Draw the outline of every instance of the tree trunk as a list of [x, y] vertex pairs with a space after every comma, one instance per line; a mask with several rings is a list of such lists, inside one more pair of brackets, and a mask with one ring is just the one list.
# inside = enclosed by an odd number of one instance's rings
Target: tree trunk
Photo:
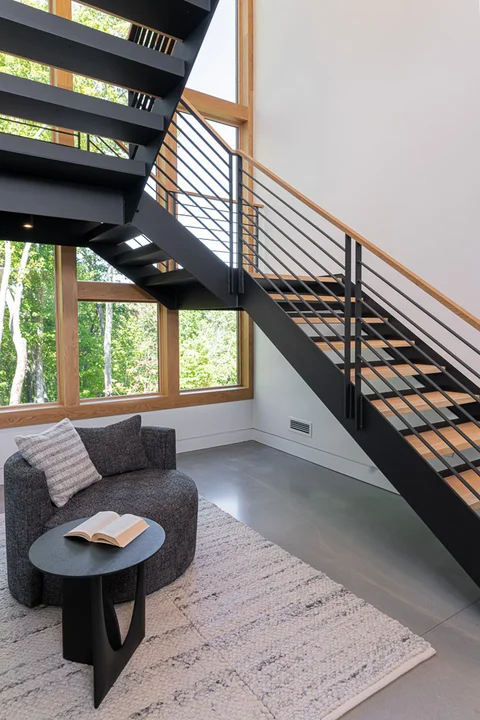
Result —
[[11, 249], [11, 241], [5, 241], [5, 252], [4, 267], [2, 273], [0, 287], [0, 351], [1, 347], [4, 325], [7, 292], [9, 285], [11, 270], [11, 260], [12, 256]]
[[38, 343], [35, 349], [34, 372], [34, 403], [42, 403], [49, 402], [46, 393], [46, 386], [44, 374], [42, 349], [43, 339], [43, 328], [38, 328]]
[[[112, 369], [111, 346], [112, 334], [113, 312], [113, 303], [105, 303], [105, 318], [104, 341], [104, 384], [105, 388], [104, 392], [106, 397], [110, 397], [113, 393], [112, 384]], [[109, 267], [106, 280], [111, 281], [113, 274], [113, 268]]]
[[17, 405], [21, 403], [21, 398], [27, 363], [27, 344], [26, 339], [22, 336], [20, 324], [20, 311], [23, 294], [23, 285], [30, 248], [30, 243], [26, 243], [22, 255], [18, 271], [18, 275], [13, 297], [10, 291], [7, 291], [7, 303], [9, 308], [10, 318], [10, 329], [16, 352], [17, 360], [15, 374], [12, 383], [10, 395], [10, 405]]
[[[44, 373], [43, 356], [44, 330], [44, 317], [43, 314], [39, 317], [39, 324], [37, 328], [37, 344], [34, 350], [33, 381], [33, 401], [36, 403], [46, 403], [48, 400], [46, 389], [46, 382]], [[37, 300], [40, 307], [44, 307], [44, 285], [40, 285], [37, 296]]]

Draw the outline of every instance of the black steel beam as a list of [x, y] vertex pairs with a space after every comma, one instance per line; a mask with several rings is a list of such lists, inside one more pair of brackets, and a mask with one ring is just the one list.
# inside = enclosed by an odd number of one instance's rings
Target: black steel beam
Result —
[[[32, 217], [17, 213], [7, 213], [0, 212], [0, 238], [18, 242], [31, 242], [52, 245], [65, 245], [78, 247], [84, 245], [84, 236], [93, 228], [93, 223], [38, 216]], [[34, 226], [30, 228], [23, 227], [27, 220]]]
[[0, 0], [0, 50], [38, 62], [159, 97], [165, 96], [184, 78], [185, 64], [181, 58], [163, 54], [110, 35], [11, 0]]
[[[134, 222], [140, 232], [188, 271], [192, 273], [199, 282], [206, 287], [227, 307], [234, 307], [238, 304], [236, 297], [228, 292], [228, 282], [229, 268], [164, 208], [145, 192], [142, 198]], [[145, 285], [141, 286], [148, 292], [153, 292], [154, 288]]]
[[2, 73], [0, 77], [0, 106], [2, 114], [35, 122], [107, 137], [141, 145], [147, 144], [156, 138], [164, 128], [164, 120], [162, 116], [137, 109], [26, 79]]
[[121, 224], [124, 218], [124, 199], [123, 192], [104, 188], [84, 186], [80, 184], [22, 176], [2, 175], [0, 170], [0, 212], [14, 212], [26, 215], [43, 216], [62, 218], [68, 220], [81, 220], [98, 223]]
[[185, 40], [210, 11], [210, 0], [162, 0], [156, 3], [149, 0], [137, 0], [133, 2], [129, 0], [90, 0], [87, 4], [144, 26], [182, 40]]
[[80, 183], [110, 188], [127, 188], [144, 176], [146, 166], [141, 162], [87, 152], [71, 147], [12, 135], [0, 134], [0, 172]]

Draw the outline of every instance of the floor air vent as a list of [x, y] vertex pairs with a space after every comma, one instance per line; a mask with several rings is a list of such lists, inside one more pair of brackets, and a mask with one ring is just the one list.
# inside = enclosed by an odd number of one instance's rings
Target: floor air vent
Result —
[[297, 433], [308, 436], [308, 437], [312, 437], [312, 423], [294, 418], [289, 418], [289, 426], [291, 431]]

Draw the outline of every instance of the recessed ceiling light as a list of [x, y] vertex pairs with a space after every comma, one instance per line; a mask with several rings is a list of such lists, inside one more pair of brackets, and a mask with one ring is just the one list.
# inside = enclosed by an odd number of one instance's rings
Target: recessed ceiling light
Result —
[[33, 224], [33, 219], [31, 215], [23, 224], [23, 228], [28, 229], [33, 229], [34, 225]]

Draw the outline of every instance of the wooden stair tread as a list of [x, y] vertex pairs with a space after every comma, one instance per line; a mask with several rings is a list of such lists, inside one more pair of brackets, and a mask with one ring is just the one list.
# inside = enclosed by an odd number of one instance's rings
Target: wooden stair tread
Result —
[[[332, 345], [335, 349], [343, 350], [345, 345], [344, 342], [335, 340], [328, 345], [326, 342], [320, 342], [316, 343], [321, 350], [328, 351], [332, 349]], [[379, 349], [388, 348], [388, 345], [386, 341], [377, 339], [368, 339], [368, 343], [371, 348]], [[396, 348], [409, 347], [413, 345], [414, 341], [409, 342], [402, 340], [389, 340], [388, 342], [391, 346]], [[355, 340], [351, 340], [351, 345], [353, 349], [355, 346]], [[365, 341], [362, 341], [362, 345], [368, 350]]]
[[[324, 316], [322, 321], [318, 316], [311, 316], [313, 317], [308, 317], [308, 321], [313, 324], [324, 324], [323, 320], [324, 321], [329, 324], [344, 324], [344, 319], [342, 318], [330, 317]], [[366, 317], [361, 319], [368, 324], [383, 324], [387, 319], [371, 317]], [[297, 324], [307, 324], [307, 318], [303, 317], [292, 317], [293, 321]], [[354, 322], [354, 318], [352, 318], [352, 323]]]
[[[449, 455], [455, 452], [432, 430], [420, 433], [420, 437], [413, 436], [406, 436], [407, 441], [426, 459], [431, 459], [435, 457], [434, 453], [424, 444], [423, 440], [427, 441], [440, 455]], [[461, 451], [471, 448], [471, 443], [462, 437], [454, 427], [449, 426], [444, 428], [439, 428], [438, 432], [450, 442], [454, 448]], [[471, 441], [480, 446], [480, 430], [473, 421], [467, 423], [463, 423], [459, 426]]]
[[[300, 294], [300, 297], [293, 293], [286, 293], [283, 295], [279, 293], [274, 293], [269, 295], [272, 299], [278, 302], [284, 302], [288, 300], [299, 303], [304, 302], [308, 302], [313, 303], [321, 301], [325, 302], [334, 303], [345, 302], [345, 298], [340, 297], [338, 301], [335, 297], [331, 296], [319, 296], [303, 294]], [[355, 298], [352, 298], [351, 303], [355, 302]]]
[[279, 276], [273, 273], [254, 273], [253, 277], [260, 280], [265, 279], [280, 281], [278, 280], [293, 281], [298, 281], [314, 283], [316, 282], [327, 283], [338, 283], [339, 279], [330, 276], [320, 277], [315, 277], [315, 279], [310, 276], [299, 275], [297, 278], [293, 275], [285, 274], [279, 274]]
[[[454, 392], [449, 392], [445, 394], [449, 397], [445, 397], [442, 393], [436, 391], [432, 392], [422, 393], [422, 395], [408, 395], [408, 402], [417, 410], [421, 411], [432, 410], [430, 406], [423, 398], [428, 398], [433, 405], [438, 408], [444, 408], [452, 406], [454, 401], [460, 405], [469, 403], [473, 401], [470, 395], [466, 393]], [[388, 417], [396, 415], [389, 407], [390, 405], [401, 414], [407, 414], [413, 412], [405, 401], [401, 397], [388, 398], [388, 404], [382, 400], [376, 400], [371, 403], [383, 414]]]
[[[442, 370], [433, 365], [425, 364], [417, 364], [414, 368], [407, 364], [398, 364], [393, 366], [395, 371], [386, 365], [375, 366], [375, 371], [383, 377], [381, 378], [394, 378], [400, 376], [405, 377], [409, 377], [421, 374], [432, 374], [441, 373]], [[380, 379], [373, 369], [369, 368], [362, 368], [361, 372], [363, 377], [369, 380], [378, 380]], [[355, 371], [353, 368], [352, 373], [352, 380], [355, 376]]]
[[[446, 478], [446, 481], [452, 488], [472, 509], [479, 510], [480, 508], [480, 500], [466, 487], [463, 484], [455, 475], [453, 475]], [[476, 491], [480, 493], [480, 475], [472, 469], [459, 473]]]

